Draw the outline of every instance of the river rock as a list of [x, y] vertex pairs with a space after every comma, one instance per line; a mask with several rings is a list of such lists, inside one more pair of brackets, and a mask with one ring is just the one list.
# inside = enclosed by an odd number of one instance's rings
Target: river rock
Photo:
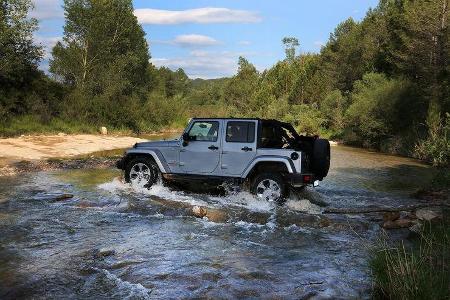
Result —
[[385, 229], [394, 229], [403, 228], [407, 228], [411, 227], [414, 223], [412, 220], [408, 219], [398, 219], [394, 221], [385, 221], [382, 226]]
[[200, 206], [193, 206], [192, 208], [192, 212], [196, 217], [201, 218], [205, 217], [207, 214], [207, 210], [204, 208]]
[[419, 234], [421, 232], [422, 228], [422, 223], [418, 222], [415, 224], [408, 228], [412, 233]]
[[111, 249], [103, 248], [101, 250], [100, 248], [96, 254], [97, 257], [105, 257], [115, 255], [115, 250]]
[[105, 127], [100, 127], [100, 133], [103, 135], [107, 135], [108, 131], [107, 133], [107, 128]]
[[400, 218], [400, 212], [385, 212], [383, 215], [383, 221], [385, 222], [390, 221], [394, 221]]
[[441, 218], [443, 216], [438, 211], [427, 209], [417, 209], [415, 213], [416, 217], [421, 220], [430, 221], [437, 218]]

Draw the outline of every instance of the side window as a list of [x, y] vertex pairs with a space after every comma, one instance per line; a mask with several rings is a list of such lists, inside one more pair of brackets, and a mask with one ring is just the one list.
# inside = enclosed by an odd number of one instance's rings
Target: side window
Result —
[[226, 142], [252, 143], [255, 141], [255, 122], [235, 121], [230, 121], [227, 123], [226, 138]]
[[191, 141], [203, 141], [216, 142], [218, 137], [219, 122], [215, 121], [196, 121], [192, 126], [189, 132], [189, 136]]

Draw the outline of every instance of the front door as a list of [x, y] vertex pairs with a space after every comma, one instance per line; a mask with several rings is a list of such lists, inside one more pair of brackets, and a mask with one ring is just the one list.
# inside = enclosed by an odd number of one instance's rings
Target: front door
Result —
[[180, 166], [186, 173], [193, 174], [204, 174], [213, 173], [218, 168], [220, 153], [220, 144], [219, 133], [220, 121], [194, 121], [188, 132], [189, 138], [187, 145], [181, 146], [180, 153]]
[[257, 120], [240, 121], [228, 120], [226, 123], [225, 141], [223, 147], [221, 165], [222, 173], [225, 175], [240, 175], [254, 158], [256, 154], [256, 140]]

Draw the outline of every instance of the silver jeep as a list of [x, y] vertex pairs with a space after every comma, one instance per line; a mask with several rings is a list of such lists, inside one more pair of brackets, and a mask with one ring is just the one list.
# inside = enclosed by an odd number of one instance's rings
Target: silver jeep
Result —
[[189, 123], [179, 140], [167, 141], [155, 141], [138, 143], [132, 148], [126, 151], [124, 157], [117, 162], [117, 167], [125, 171], [124, 177], [126, 181], [141, 187], [149, 188], [160, 179], [171, 182], [180, 183], [191, 183], [195, 182], [215, 186], [228, 182], [235, 184], [245, 184], [257, 197], [270, 201], [282, 201], [289, 191], [288, 187], [299, 188], [309, 185], [316, 185], [327, 175], [330, 164], [330, 144], [327, 140], [309, 136], [299, 136], [291, 124], [273, 120], [225, 118], [193, 118]]

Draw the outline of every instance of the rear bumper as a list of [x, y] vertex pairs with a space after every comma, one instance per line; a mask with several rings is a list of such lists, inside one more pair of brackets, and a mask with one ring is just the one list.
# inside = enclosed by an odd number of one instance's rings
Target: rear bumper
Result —
[[314, 174], [308, 173], [298, 174], [300, 173], [290, 173], [285, 176], [285, 177], [287, 181], [291, 186], [298, 187], [306, 185], [315, 185], [316, 180], [314, 176]]

